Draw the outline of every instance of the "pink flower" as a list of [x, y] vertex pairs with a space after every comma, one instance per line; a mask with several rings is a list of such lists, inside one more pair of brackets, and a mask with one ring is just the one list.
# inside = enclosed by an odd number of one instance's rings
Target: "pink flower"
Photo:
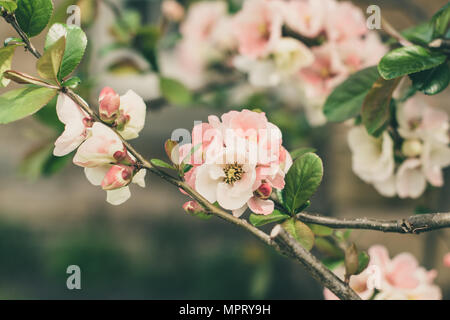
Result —
[[87, 137], [88, 129], [91, 124], [89, 116], [68, 96], [63, 93], [60, 93], [57, 99], [56, 111], [59, 119], [65, 125], [65, 129], [55, 142], [54, 155], [60, 157], [68, 154], [76, 149]]
[[[239, 112], [231, 111], [223, 115], [220, 119], [214, 116], [208, 117], [209, 123], [195, 125], [193, 132], [192, 144], [183, 145], [180, 149], [180, 158], [185, 162], [193, 165], [192, 169], [185, 174], [185, 180], [209, 201], [213, 203], [217, 201], [223, 208], [233, 211], [234, 216], [240, 216], [248, 207], [256, 214], [270, 214], [274, 208], [274, 203], [269, 198], [273, 188], [284, 189], [284, 175], [292, 164], [292, 160], [287, 152], [282, 146], [282, 138], [280, 130], [268, 121], [264, 113], [253, 112], [245, 109]], [[199, 149], [194, 152], [191, 151], [194, 145], [200, 145]], [[185, 156], [192, 153], [190, 157]]]
[[306, 37], [313, 38], [318, 37], [325, 28], [326, 16], [330, 1], [328, 0], [290, 0], [283, 7], [283, 16], [288, 27], [294, 31]]
[[238, 49], [240, 54], [253, 58], [258, 58], [265, 57], [271, 50], [275, 44], [281, 37], [281, 30], [283, 19], [280, 1], [260, 0], [249, 0], [244, 3], [243, 9], [235, 16], [234, 27], [234, 32], [238, 42]]
[[120, 103], [120, 97], [113, 89], [109, 87], [102, 88], [99, 98], [99, 111], [100, 117], [104, 120], [109, 122], [109, 121], [113, 122], [117, 117], [119, 113]]
[[444, 266], [449, 267], [450, 269], [450, 252], [446, 254], [443, 259]]
[[122, 152], [124, 148], [123, 144], [119, 137], [108, 127], [96, 121], [92, 128], [90, 137], [78, 148], [73, 160], [75, 164], [84, 167], [95, 167], [116, 162], [115, 156]]
[[124, 187], [128, 185], [131, 181], [133, 176], [133, 169], [132, 167], [120, 164], [111, 166], [102, 181], [101, 185], [104, 190], [112, 190]]
[[146, 105], [142, 98], [133, 91], [129, 89], [124, 96], [120, 96], [120, 105], [119, 110], [122, 120], [119, 116], [119, 121], [117, 129], [118, 131], [124, 139], [129, 140], [139, 137], [139, 133], [143, 128], [145, 124], [146, 112]]
[[[362, 299], [389, 300], [437, 300], [442, 298], [441, 290], [433, 282], [436, 275], [435, 270], [427, 271], [422, 267], [419, 266], [417, 260], [410, 253], [402, 253], [390, 259], [386, 248], [379, 245], [375, 245], [368, 249], [370, 260], [368, 267], [360, 274], [350, 278], [350, 286], [360, 295]], [[338, 298], [327, 289], [324, 292], [325, 299], [336, 299]], [[334, 272], [343, 279], [345, 271], [344, 267], [339, 267]]]
[[330, 41], [340, 41], [357, 37], [360, 37], [364, 35], [368, 32], [366, 25], [366, 19], [361, 9], [357, 7], [350, 2], [344, 1], [345, 2], [328, 1], [328, 10], [325, 23], [325, 27], [327, 36]]
[[183, 18], [184, 14], [184, 10], [183, 6], [176, 1], [174, 0], [164, 0], [162, 3], [161, 7], [163, 15], [169, 20], [177, 22], [181, 20]]
[[217, 23], [221, 20], [221, 18], [227, 15], [227, 4], [222, 1], [202, 1], [194, 3], [190, 6], [185, 20], [181, 26], [181, 33], [183, 37], [191, 41], [200, 42], [208, 40], [213, 32]]

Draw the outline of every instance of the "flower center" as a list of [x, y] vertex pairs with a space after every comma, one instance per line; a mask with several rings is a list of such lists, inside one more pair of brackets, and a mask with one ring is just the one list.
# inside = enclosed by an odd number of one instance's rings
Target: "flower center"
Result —
[[223, 168], [224, 174], [225, 172], [224, 182], [228, 184], [232, 185], [235, 184], [233, 183], [242, 179], [242, 175], [246, 172], [243, 171], [243, 166], [235, 162], [234, 164], [228, 164]]

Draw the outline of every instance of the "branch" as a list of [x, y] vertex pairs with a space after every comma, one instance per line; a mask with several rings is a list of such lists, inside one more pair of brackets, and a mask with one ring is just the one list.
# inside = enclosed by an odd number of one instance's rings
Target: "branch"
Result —
[[303, 212], [297, 214], [297, 218], [302, 221], [308, 223], [312, 223], [326, 226], [337, 229], [362, 229], [398, 233], [418, 234], [424, 232], [450, 227], [450, 213], [446, 213], [424, 214], [411, 216], [405, 219], [391, 220], [386, 220], [366, 218], [346, 219], [342, 219], [317, 215]]
[[42, 56], [41, 55], [35, 48], [30, 41], [28, 37], [24, 31], [19, 26], [15, 16], [13, 14], [9, 14], [6, 10], [2, 10], [2, 15], [5, 21], [11, 25], [16, 31], [19, 35], [25, 44], [25, 48], [29, 51], [38, 59]]
[[362, 300], [347, 284], [340, 279], [331, 271], [327, 268], [308, 251], [304, 248], [284, 229], [280, 225], [276, 225], [272, 230], [271, 235], [272, 240], [280, 247], [281, 252], [282, 252], [290, 257], [295, 259], [302, 264], [309, 273], [318, 281], [333, 292], [337, 296], [341, 299], [346, 300]]
[[397, 31], [386, 19], [382, 18], [382, 26], [384, 31], [389, 35], [395, 39], [403, 46], [409, 46], [413, 45], [413, 44]]

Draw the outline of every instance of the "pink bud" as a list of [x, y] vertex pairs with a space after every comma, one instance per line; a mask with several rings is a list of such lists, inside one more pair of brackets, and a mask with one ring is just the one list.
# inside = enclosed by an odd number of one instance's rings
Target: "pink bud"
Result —
[[449, 267], [450, 269], [450, 252], [446, 254], [443, 259], [444, 266]]
[[258, 189], [254, 192], [255, 196], [261, 199], [268, 199], [270, 196], [272, 192], [272, 186], [268, 183], [264, 182], [266, 183], [262, 183]]
[[173, 0], [164, 0], [162, 4], [162, 12], [163, 14], [168, 20], [176, 22], [180, 21], [184, 16], [184, 9], [177, 1]]
[[204, 214], [205, 212], [204, 208], [199, 204], [195, 201], [188, 201], [183, 205], [183, 209], [184, 209], [186, 213], [193, 215]]
[[113, 158], [120, 164], [131, 165], [135, 164], [135, 162], [128, 153], [126, 148], [124, 145], [122, 151], [117, 151], [113, 154]]
[[129, 166], [118, 164], [120, 165], [113, 165], [109, 170], [102, 181], [101, 185], [104, 190], [112, 190], [124, 187], [128, 185], [131, 181], [133, 177], [133, 168]]
[[111, 87], [106, 87], [100, 92], [99, 103], [100, 104], [99, 109], [100, 117], [105, 121], [109, 122], [113, 122], [117, 117], [119, 112], [120, 102], [120, 97]]

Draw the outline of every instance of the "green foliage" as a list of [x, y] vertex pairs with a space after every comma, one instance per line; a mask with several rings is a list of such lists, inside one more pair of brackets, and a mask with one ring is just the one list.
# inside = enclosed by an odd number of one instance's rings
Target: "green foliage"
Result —
[[323, 174], [323, 165], [321, 159], [316, 155], [312, 153], [307, 153], [297, 159], [290, 168], [285, 178], [285, 187], [282, 192], [283, 205], [291, 214], [295, 214], [299, 208], [303, 206], [315, 192], [319, 186], [321, 182]]
[[381, 78], [376, 81], [372, 88], [367, 95], [364, 101], [362, 109], [362, 121], [369, 134], [377, 137], [384, 131], [390, 120], [390, 114], [391, 116], [390, 107], [393, 93], [402, 78], [398, 78], [393, 80], [385, 80]]
[[433, 30], [433, 34], [434, 38], [438, 38], [443, 37], [446, 35], [449, 30], [450, 24], [450, 2], [448, 2], [445, 6], [440, 9], [433, 17], [432, 20]]
[[308, 251], [312, 249], [314, 245], [314, 234], [308, 226], [302, 222], [295, 219], [296, 218], [291, 218], [282, 223], [283, 228], [298, 242]]
[[334, 90], [328, 97], [324, 106], [324, 113], [328, 120], [334, 122], [339, 122], [344, 121], [356, 116], [360, 113], [361, 108], [366, 95], [371, 89], [376, 80], [380, 77], [376, 67], [370, 67], [357, 72], [351, 76], [338, 86]]
[[53, 9], [53, 4], [51, 0], [17, 0], [17, 8], [15, 12], [18, 23], [21, 28], [29, 37], [33, 37], [39, 34], [47, 25], [52, 15]]
[[59, 72], [58, 78], [62, 79], [66, 77], [74, 71], [81, 61], [84, 55], [87, 45], [87, 37], [83, 30], [79, 26], [61, 24], [57, 23], [57, 24], [52, 25], [47, 35], [45, 43], [45, 51], [49, 50], [51, 46], [64, 36], [66, 39], [66, 45], [61, 64], [61, 68]]
[[160, 37], [160, 31], [158, 27], [150, 25], [139, 28], [133, 41], [133, 45], [136, 49], [142, 53], [142, 54], [151, 65], [154, 71], [158, 72], [159, 70], [157, 55], [157, 44]]
[[271, 214], [267, 215], [254, 214], [254, 213], [250, 214], [249, 220], [254, 226], [259, 227], [270, 223], [281, 222], [285, 220], [290, 218], [290, 216], [275, 209]]
[[333, 234], [333, 229], [329, 228], [330, 227], [314, 224], [308, 224], [308, 225], [315, 235], [323, 237], [324, 236], [329, 236]]
[[5, 71], [10, 69], [11, 68], [12, 60], [14, 54], [15, 48], [15, 46], [7, 46], [9, 47], [0, 48], [0, 87], [6, 87], [10, 82], [10, 80], [4, 77], [4, 73]]
[[411, 74], [410, 77], [413, 82], [413, 87], [417, 90], [421, 91], [427, 95], [433, 95], [439, 93], [445, 89], [446, 89], [450, 82], [450, 69], [448, 64], [444, 63], [437, 67], [432, 69], [427, 70], [417, 73]]
[[17, 3], [13, 0], [0, 0], [0, 6], [4, 8], [4, 9], [10, 13], [14, 12], [17, 8]]
[[180, 82], [174, 79], [162, 77], [160, 79], [160, 89], [163, 96], [168, 101], [173, 104], [178, 105], [186, 105], [192, 102], [193, 98], [192, 93]]
[[378, 66], [379, 73], [384, 79], [389, 80], [413, 73], [416, 73], [436, 67], [446, 61], [446, 55], [439, 52], [430, 50], [418, 45], [413, 45], [399, 48], [389, 52], [382, 58]]
[[62, 37], [58, 40], [47, 49], [42, 56], [37, 62], [37, 70], [40, 76], [45, 79], [50, 80], [55, 83], [59, 83], [59, 79], [58, 75], [61, 65], [65, 50], [66, 42], [66, 37]]
[[358, 255], [358, 269], [356, 274], [359, 274], [364, 271], [367, 267], [370, 261], [370, 256], [365, 251], [361, 251]]
[[295, 162], [295, 158], [296, 159], [307, 153], [312, 153], [316, 152], [316, 149], [312, 148], [305, 147], [303, 148], [299, 148], [294, 150], [290, 152], [291, 157]]
[[39, 110], [44, 106], [56, 95], [57, 91], [53, 89], [32, 86], [10, 91], [0, 96], [0, 123], [4, 124], [19, 120], [33, 114]]
[[433, 39], [433, 27], [431, 23], [430, 22], [426, 22], [407, 29], [402, 32], [402, 34], [405, 38], [414, 43], [419, 44], [423, 46], [427, 46]]
[[62, 85], [62, 86], [67, 87], [73, 89], [77, 88], [80, 83], [81, 85], [81, 80], [80, 78], [75, 76], [75, 77], [70, 78], [63, 82]]
[[344, 258], [344, 252], [337, 246], [329, 240], [327, 238], [321, 237], [317, 237], [315, 240], [315, 248], [328, 257], [341, 260]]
[[170, 169], [174, 169], [175, 168], [171, 165], [162, 160], [158, 159], [151, 159], [151, 163], [156, 166]]

